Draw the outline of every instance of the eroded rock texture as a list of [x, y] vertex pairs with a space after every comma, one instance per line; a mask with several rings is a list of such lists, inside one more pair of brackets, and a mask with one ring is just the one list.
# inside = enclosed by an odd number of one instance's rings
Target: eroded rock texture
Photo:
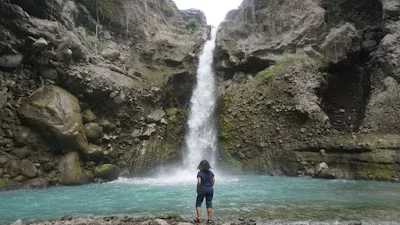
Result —
[[[331, 178], [345, 178], [391, 180], [398, 180], [400, 176], [400, 153], [398, 123], [399, 113], [398, 109], [399, 41], [400, 3], [396, 1], [373, 0], [363, 1], [300, 0], [286, 1], [262, 0], [245, 0], [239, 8], [230, 12], [218, 30], [215, 64], [219, 79], [219, 114], [220, 146], [223, 159], [247, 169], [255, 170], [275, 175], [308, 176]], [[328, 167], [317, 170], [319, 165], [324, 162]]]

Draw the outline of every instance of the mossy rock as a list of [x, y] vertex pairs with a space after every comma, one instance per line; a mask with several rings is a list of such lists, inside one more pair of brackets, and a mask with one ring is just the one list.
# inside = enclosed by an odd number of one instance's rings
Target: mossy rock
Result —
[[177, 115], [180, 111], [178, 108], [169, 108], [167, 109], [166, 110], [166, 114], [169, 116]]
[[6, 178], [0, 178], [0, 189], [4, 188], [7, 184], [9, 180]]
[[114, 180], [118, 179], [118, 177], [121, 171], [119, 167], [113, 164], [104, 164], [95, 168], [94, 172], [96, 177], [111, 181]]
[[361, 171], [363, 172], [364, 179], [379, 180], [385, 181], [389, 181], [393, 179], [391, 169], [381, 168], [371, 167], [367, 167], [369, 168], [365, 168]]
[[69, 153], [63, 157], [59, 164], [59, 171], [60, 173], [58, 177], [60, 184], [67, 185], [79, 185], [83, 184], [88, 183], [88, 178], [81, 167], [80, 162], [79, 156], [77, 152], [71, 152]]
[[85, 175], [87, 176], [89, 181], [92, 182], [94, 180], [95, 176], [95, 175], [92, 171], [86, 170], [84, 170]]

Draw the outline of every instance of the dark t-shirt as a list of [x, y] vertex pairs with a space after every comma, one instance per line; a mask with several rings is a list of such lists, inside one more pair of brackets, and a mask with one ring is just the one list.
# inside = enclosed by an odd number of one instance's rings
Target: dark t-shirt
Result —
[[199, 193], [213, 193], [213, 186], [212, 179], [214, 176], [213, 172], [211, 171], [207, 172], [203, 170], [202, 170], [198, 172], [197, 177], [197, 178], [201, 178], [201, 184], [199, 188]]

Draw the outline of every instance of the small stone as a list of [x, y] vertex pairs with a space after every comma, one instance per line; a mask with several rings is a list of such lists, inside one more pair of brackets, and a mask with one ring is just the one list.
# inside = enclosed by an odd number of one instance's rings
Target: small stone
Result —
[[17, 177], [13, 178], [13, 181], [20, 182], [24, 181], [25, 180], [27, 179], [22, 175], [18, 175]]
[[71, 220], [74, 218], [72, 216], [66, 215], [68, 216], [64, 216], [59, 220], [64, 221]]
[[131, 137], [135, 138], [140, 137], [140, 130], [138, 129], [136, 129], [131, 133]]
[[339, 112], [341, 113], [345, 113], [347, 111], [344, 109], [340, 109]]
[[23, 225], [22, 220], [18, 220], [16, 221], [9, 225]]
[[11, 130], [8, 129], [4, 132], [6, 132], [6, 136], [10, 138], [14, 137], [13, 136], [13, 134]]
[[33, 43], [33, 47], [37, 50], [43, 50], [48, 46], [48, 42], [43, 38], [40, 38]]
[[141, 136], [142, 137], [148, 138], [149, 137], [157, 130], [155, 128], [157, 125], [153, 123], [148, 125], [147, 125], [146, 129]]
[[84, 123], [87, 123], [92, 122], [97, 119], [97, 117], [93, 112], [91, 109], [87, 109], [83, 111], [82, 114], [82, 118]]
[[159, 110], [154, 110], [152, 113], [147, 116], [147, 122], [152, 123], [160, 122], [162, 118], [166, 115], [165, 111], [163, 110], [157, 109]]
[[32, 178], [36, 177], [38, 173], [37, 169], [33, 162], [29, 160], [25, 159], [21, 161], [21, 173], [26, 176]]
[[29, 141], [29, 134], [25, 129], [21, 129], [14, 132], [14, 136], [13, 136], [16, 148], [17, 147], [22, 147], [26, 145]]
[[167, 221], [162, 219], [155, 219], [154, 222], [155, 225], [169, 225]]
[[164, 118], [162, 118], [160, 122], [162, 123], [160, 124], [168, 125], [168, 123], [166, 119]]
[[329, 166], [324, 162], [320, 163], [315, 167], [315, 174], [319, 174], [322, 170], [325, 170], [329, 168]]
[[52, 80], [56, 80], [58, 77], [58, 73], [56, 69], [52, 68], [42, 68], [39, 73], [40, 76], [46, 79]]
[[87, 123], [89, 124], [85, 124], [84, 129], [86, 136], [89, 141], [93, 143], [98, 143], [99, 139], [101, 139], [103, 136], [103, 130], [101, 126], [100, 126], [96, 123]]
[[10, 152], [18, 158], [21, 159], [23, 159], [29, 156], [30, 154], [29, 150], [26, 148], [15, 148]]

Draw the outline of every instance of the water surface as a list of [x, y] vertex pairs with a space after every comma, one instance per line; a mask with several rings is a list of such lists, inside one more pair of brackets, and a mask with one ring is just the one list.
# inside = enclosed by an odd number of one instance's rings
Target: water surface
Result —
[[[359, 181], [303, 179], [294, 178], [259, 176], [242, 176], [221, 178], [216, 174], [217, 181], [214, 198], [215, 218], [224, 221], [236, 221], [240, 218], [250, 218], [260, 221], [375, 221], [371, 223], [382, 224], [376, 221], [389, 221], [400, 222], [400, 183], [394, 183]], [[25, 190], [5, 192], [0, 192], [0, 224], [6, 224], [22, 218], [24, 222], [41, 221], [51, 219], [58, 219], [65, 215], [81, 216], [90, 215], [99, 216], [121, 214], [128, 214], [136, 216], [153, 216], [169, 214], [177, 214], [189, 219], [194, 218], [195, 190], [195, 179], [189, 180], [138, 178], [136, 179], [122, 179], [110, 183], [71, 187], [58, 186], [42, 190]]]

